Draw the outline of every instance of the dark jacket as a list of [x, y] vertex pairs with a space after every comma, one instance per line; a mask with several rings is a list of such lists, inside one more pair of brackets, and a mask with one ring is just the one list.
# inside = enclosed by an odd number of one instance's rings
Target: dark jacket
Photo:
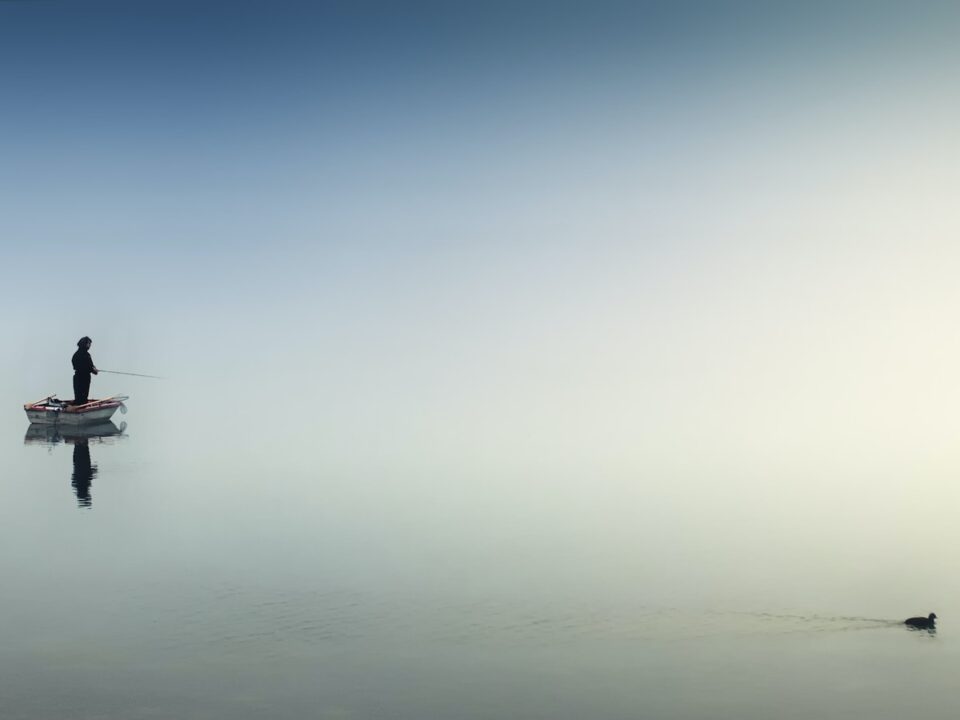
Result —
[[91, 357], [88, 351], [83, 349], [78, 349], [72, 357], [72, 364], [76, 375], [85, 376], [89, 376], [93, 373], [94, 365]]

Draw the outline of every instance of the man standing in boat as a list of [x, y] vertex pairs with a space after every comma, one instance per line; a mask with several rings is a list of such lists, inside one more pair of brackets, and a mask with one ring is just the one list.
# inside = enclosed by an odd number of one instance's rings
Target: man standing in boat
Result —
[[72, 357], [72, 363], [74, 370], [73, 384], [74, 394], [74, 403], [78, 405], [85, 404], [88, 400], [91, 378], [91, 374], [98, 374], [98, 370], [95, 366], [90, 355], [89, 350], [92, 344], [92, 340], [85, 336], [77, 342], [78, 349]]

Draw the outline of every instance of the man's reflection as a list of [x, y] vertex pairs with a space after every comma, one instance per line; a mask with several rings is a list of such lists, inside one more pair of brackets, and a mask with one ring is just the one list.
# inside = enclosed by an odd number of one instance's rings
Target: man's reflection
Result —
[[124, 437], [126, 423], [122, 423], [119, 427], [109, 420], [104, 422], [76, 427], [45, 424], [30, 424], [24, 439], [25, 444], [43, 446], [52, 449], [61, 444], [73, 444], [73, 470], [71, 478], [71, 484], [80, 508], [92, 508], [91, 488], [93, 480], [98, 476], [98, 466], [91, 461], [90, 446], [91, 441], [98, 445], [110, 444]]
[[97, 475], [98, 469], [91, 461], [89, 449], [89, 442], [87, 438], [75, 440], [73, 452], [73, 473], [71, 483], [73, 487], [80, 507], [88, 508], [92, 506], [92, 499], [90, 493], [90, 489], [93, 479]]

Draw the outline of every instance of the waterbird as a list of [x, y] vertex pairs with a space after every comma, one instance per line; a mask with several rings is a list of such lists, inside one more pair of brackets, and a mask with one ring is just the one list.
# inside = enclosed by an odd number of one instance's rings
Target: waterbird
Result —
[[904, 624], [912, 628], [921, 629], [935, 629], [935, 621], [938, 616], [934, 613], [930, 613], [928, 617], [912, 617], [904, 621]]

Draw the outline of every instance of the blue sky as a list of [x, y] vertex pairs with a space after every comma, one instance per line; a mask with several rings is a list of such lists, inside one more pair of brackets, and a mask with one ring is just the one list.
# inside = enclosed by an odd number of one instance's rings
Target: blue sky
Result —
[[5, 158], [0, 186], [26, 217], [7, 214], [11, 234], [40, 232], [48, 242], [233, 249], [258, 245], [270, 230], [275, 242], [325, 241], [322, 223], [364, 223], [369, 215], [426, 205], [436, 212], [465, 200], [469, 209], [523, 202], [523, 195], [548, 195], [571, 176], [599, 175], [601, 187], [635, 181], [687, 184], [674, 192], [688, 195], [714, 151], [739, 144], [750, 162], [750, 142], [810, 136], [831, 120], [850, 123], [880, 97], [880, 111], [899, 110], [894, 96], [902, 91], [944, 93], [956, 55], [948, 43], [957, 14], [928, 5], [905, 12], [878, 3], [858, 4], [678, 3], [419, 4], [217, 3], [103, 3], [4, 2], [0, 40], [5, 111], [0, 119]]
[[960, 354], [942, 343], [957, 301], [954, 199], [958, 146], [956, 8], [949, 4], [849, 3], [112, 3], [0, 2], [0, 223], [2, 302], [13, 352], [6, 358], [15, 396], [55, 385], [77, 336], [92, 335], [102, 366], [186, 377], [193, 386], [230, 388], [255, 375], [259, 395], [321, 398], [352, 428], [380, 417], [400, 443], [425, 438], [459, 453], [469, 437], [493, 454], [564, 449], [629, 465], [648, 452], [696, 444], [718, 455], [748, 453], [758, 444], [799, 454], [795, 441], [832, 407], [823, 435], [862, 426], [895, 436], [908, 428], [880, 423], [868, 399], [881, 395], [904, 416], [946, 417], [953, 397], [904, 379], [938, 377]]

